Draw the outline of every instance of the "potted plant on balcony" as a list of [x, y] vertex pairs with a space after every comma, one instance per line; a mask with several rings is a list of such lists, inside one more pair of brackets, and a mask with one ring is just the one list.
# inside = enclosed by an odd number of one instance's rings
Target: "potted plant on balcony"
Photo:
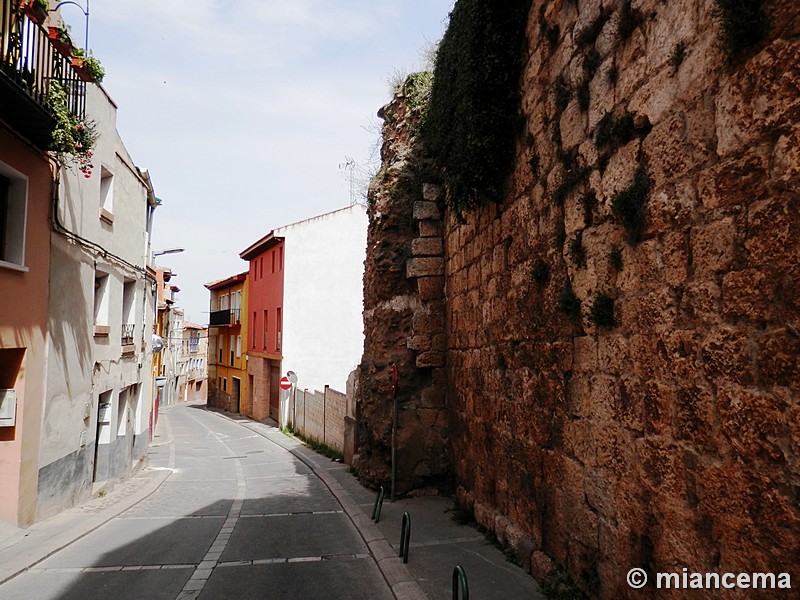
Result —
[[73, 45], [69, 33], [69, 27], [62, 24], [48, 27], [48, 36], [55, 49], [65, 57], [69, 58], [73, 50]]
[[91, 50], [87, 57], [81, 48], [77, 48], [73, 50], [71, 60], [72, 66], [78, 75], [83, 81], [99, 83], [104, 79], [105, 72], [99, 61], [91, 54]]
[[33, 22], [40, 25], [46, 20], [49, 7], [47, 0], [20, 0], [19, 5], [20, 12], [26, 15]]
[[52, 133], [49, 149], [57, 154], [58, 162], [63, 165], [69, 162], [75, 163], [86, 178], [91, 177], [93, 166], [92, 160], [93, 154], [93, 149], [98, 137], [95, 125], [92, 121], [82, 121], [70, 110], [67, 104], [67, 94], [63, 87], [55, 81], [51, 81], [48, 88], [47, 104], [56, 121], [56, 125]]

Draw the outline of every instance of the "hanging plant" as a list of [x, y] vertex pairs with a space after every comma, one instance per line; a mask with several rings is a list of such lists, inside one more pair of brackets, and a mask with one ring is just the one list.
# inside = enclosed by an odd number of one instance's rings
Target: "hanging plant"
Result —
[[77, 73], [82, 80], [89, 82], [101, 83], [104, 79], [105, 71], [101, 65], [100, 61], [96, 59], [90, 51], [87, 57], [83, 49], [77, 48], [73, 50], [71, 62]]
[[41, 25], [46, 20], [49, 9], [49, 6], [46, 0], [20, 0], [19, 5], [19, 10], [35, 23]]
[[70, 57], [73, 50], [73, 45], [70, 37], [69, 26], [65, 26], [62, 24], [55, 26], [48, 26], [48, 36], [53, 47], [61, 54], [66, 57]]
[[75, 163], [86, 178], [90, 178], [94, 167], [92, 161], [93, 149], [98, 137], [95, 125], [92, 121], [79, 120], [68, 108], [66, 92], [62, 86], [52, 80], [48, 92], [47, 105], [56, 120], [56, 125], [52, 133], [49, 149], [57, 154], [59, 162], [63, 165], [69, 162]]

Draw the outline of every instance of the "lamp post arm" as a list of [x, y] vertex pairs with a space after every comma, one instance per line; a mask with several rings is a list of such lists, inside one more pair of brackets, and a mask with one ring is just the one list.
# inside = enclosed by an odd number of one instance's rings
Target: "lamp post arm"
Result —
[[62, 6], [71, 4], [76, 6], [82, 11], [85, 16], [85, 36], [84, 43], [85, 41], [84, 52], [87, 57], [89, 50], [88, 46], [89, 26], [89, 0], [85, 0], [86, 4], [85, 11], [82, 5], [77, 2], [73, 0], [63, 0], [62, 2], [58, 3], [53, 10], [56, 11]]

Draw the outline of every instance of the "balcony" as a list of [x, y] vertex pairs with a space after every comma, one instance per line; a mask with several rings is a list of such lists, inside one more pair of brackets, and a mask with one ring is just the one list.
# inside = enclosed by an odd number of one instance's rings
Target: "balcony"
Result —
[[223, 309], [225, 310], [212, 311], [210, 314], [209, 327], [222, 327], [238, 325], [240, 324], [240, 315], [241, 309]]
[[70, 58], [57, 51], [49, 39], [47, 30], [19, 11], [19, 0], [0, 0], [0, 112], [7, 124], [42, 150], [48, 149], [56, 122], [47, 105], [48, 90], [51, 82], [56, 81], [66, 90], [68, 110], [80, 119], [84, 117], [86, 86], [72, 67]]
[[122, 345], [130, 345], [134, 343], [135, 324], [131, 323], [132, 324], [123, 324], [122, 327], [121, 341]]

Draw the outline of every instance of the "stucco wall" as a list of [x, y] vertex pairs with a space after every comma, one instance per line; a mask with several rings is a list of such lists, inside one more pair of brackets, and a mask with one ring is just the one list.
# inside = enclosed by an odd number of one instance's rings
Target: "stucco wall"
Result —
[[327, 385], [338, 390], [345, 390], [348, 375], [359, 362], [363, 349], [362, 294], [367, 225], [366, 206], [358, 204], [275, 230], [275, 235], [285, 238], [283, 372], [291, 370], [297, 374], [299, 388], [322, 389]]
[[[40, 474], [38, 517], [43, 519], [81, 500], [91, 491], [93, 464], [97, 456], [96, 481], [122, 476], [142, 454], [131, 457], [130, 444], [121, 440], [147, 432], [152, 389], [150, 379], [151, 367], [152, 297], [151, 282], [145, 278], [147, 235], [147, 190], [131, 161], [116, 130], [116, 108], [99, 86], [87, 86], [87, 118], [96, 121], [99, 135], [93, 159], [95, 168], [90, 179], [69, 165], [61, 171], [56, 223], [50, 242], [50, 278], [51, 300], [48, 315], [49, 338], [47, 388], [39, 462]], [[95, 275], [98, 271], [107, 275], [107, 335], [95, 332]], [[101, 164], [113, 174], [113, 203], [108, 214], [101, 218], [100, 186]], [[98, 427], [99, 398], [104, 393], [111, 405], [109, 424]], [[124, 353], [122, 343], [122, 324], [135, 321], [133, 344]], [[124, 283], [131, 282], [132, 303], [129, 314], [123, 315]], [[120, 414], [120, 394], [132, 389], [124, 409]]]
[[27, 203], [24, 271], [0, 266], [0, 345], [0, 349], [24, 349], [21, 366], [16, 373], [4, 373], [10, 366], [10, 360], [3, 365], [4, 379], [0, 387], [13, 387], [17, 392], [16, 427], [0, 427], [0, 488], [5, 491], [0, 496], [0, 519], [24, 526], [29, 525], [35, 517], [39, 445], [45, 391], [46, 351], [46, 334], [49, 266], [49, 216], [51, 185], [51, 169], [47, 159], [0, 128], [0, 173], [27, 179]]

